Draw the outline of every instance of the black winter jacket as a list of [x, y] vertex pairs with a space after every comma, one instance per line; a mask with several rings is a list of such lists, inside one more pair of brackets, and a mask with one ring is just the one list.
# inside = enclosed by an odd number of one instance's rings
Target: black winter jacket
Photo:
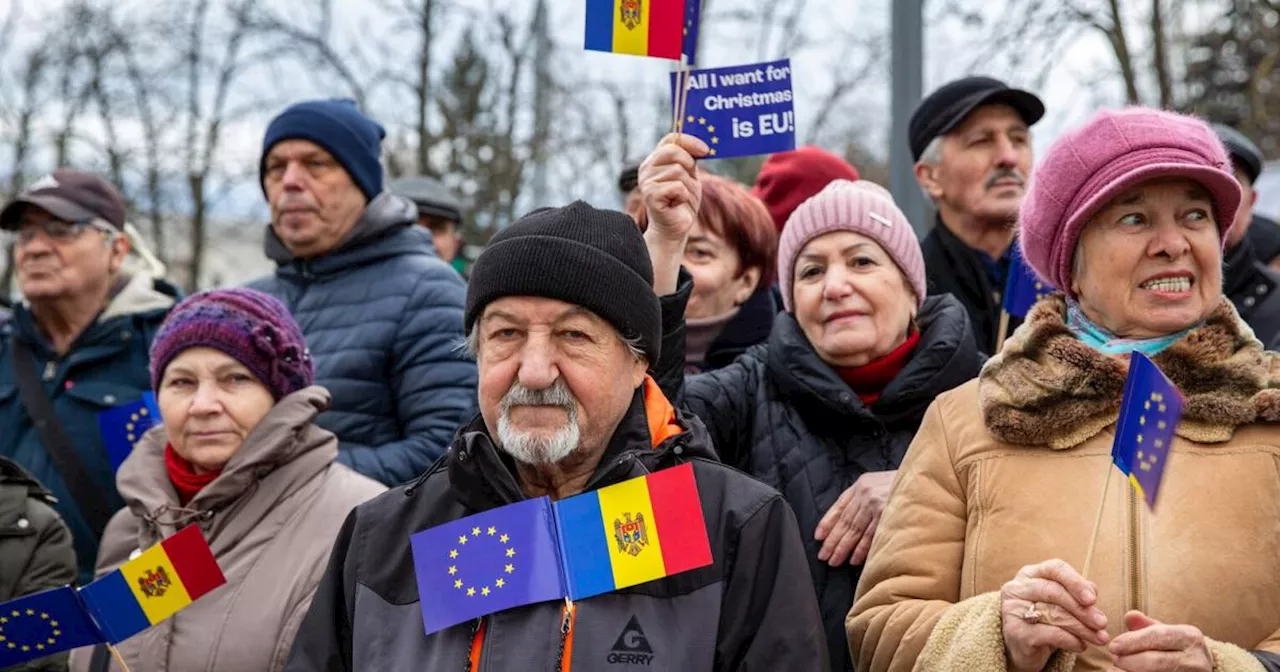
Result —
[[[66, 525], [53, 508], [54, 497], [17, 463], [0, 456], [0, 603], [39, 591], [74, 583], [77, 573], [76, 557], [71, 534]], [[6, 672], [42, 672], [67, 669], [68, 653], [62, 653], [10, 668]]]
[[[1280, 274], [1258, 260], [1253, 241], [1246, 236], [1236, 247], [1226, 252], [1224, 260], [1224, 291], [1235, 306], [1241, 317], [1253, 330], [1258, 339], [1266, 345], [1280, 337]], [[1252, 227], [1269, 225], [1255, 222]]]
[[755, 476], [780, 491], [796, 513], [821, 611], [833, 670], [851, 670], [844, 620], [851, 607], [861, 567], [832, 568], [816, 558], [822, 544], [813, 538], [818, 523], [840, 494], [865, 473], [898, 468], [930, 402], [938, 395], [977, 376], [985, 359], [976, 349], [966, 313], [957, 300], [947, 295], [928, 298], [917, 319], [922, 335], [912, 360], [868, 409], [831, 367], [821, 360], [790, 313], [778, 314], [769, 340], [749, 350], [732, 365], [718, 371], [682, 378], [672, 375], [672, 364], [683, 359], [679, 346], [684, 303], [690, 289], [683, 276], [678, 294], [663, 298], [664, 337], [658, 371], [669, 396], [679, 389], [680, 406], [702, 419], [722, 460]]
[[[946, 227], [939, 217], [930, 232], [921, 243], [929, 295], [952, 294], [967, 311], [977, 349], [988, 356], [999, 350], [998, 335], [1001, 312], [1001, 297], [1004, 287], [992, 287], [978, 252], [970, 248]], [[1022, 320], [1012, 317], [1005, 335], [1010, 336]]]
[[[776, 491], [714, 460], [705, 431], [695, 418], [679, 416], [683, 433], [652, 446], [642, 392], [638, 392], [586, 489], [593, 490], [683, 462], [692, 462], [715, 562], [711, 566], [580, 601], [571, 631], [572, 671], [677, 670], [689, 672], [716, 670], [827, 670], [826, 659], [816, 600], [805, 576], [805, 557], [794, 515]], [[425, 637], [408, 537], [421, 530], [524, 499], [510, 459], [497, 450], [479, 418], [459, 432], [448, 454], [416, 482], [395, 489], [355, 509], [340, 531], [328, 568], [295, 641], [287, 672], [466, 670], [480, 622], [461, 624]], [[562, 603], [546, 602], [486, 616], [479, 672], [560, 672], [555, 663], [561, 648]]]

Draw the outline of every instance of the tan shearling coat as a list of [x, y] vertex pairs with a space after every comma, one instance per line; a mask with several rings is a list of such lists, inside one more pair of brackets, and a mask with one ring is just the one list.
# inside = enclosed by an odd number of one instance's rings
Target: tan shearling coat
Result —
[[[1053, 296], [1038, 303], [1002, 353], [988, 363], [979, 379], [939, 397], [927, 414], [899, 472], [846, 624], [858, 671], [961, 670], [976, 672], [1006, 670], [998, 592], [1023, 566], [1058, 557], [1081, 570], [1111, 460], [1111, 450], [1128, 360], [1103, 356], [1077, 340], [1065, 327], [1066, 302]], [[1120, 476], [1112, 477], [1091, 572], [1112, 637], [1119, 635], [1125, 610], [1139, 609], [1163, 623], [1197, 625], [1208, 638], [1217, 671], [1262, 671], [1262, 666], [1246, 649], [1280, 652], [1280, 428], [1280, 355], [1265, 352], [1225, 299], [1205, 324], [1153, 359], [1186, 396], [1184, 416], [1177, 431], [1154, 514]], [[1058, 652], [1047, 670], [1105, 670], [1111, 657], [1096, 646], [1080, 656]]]

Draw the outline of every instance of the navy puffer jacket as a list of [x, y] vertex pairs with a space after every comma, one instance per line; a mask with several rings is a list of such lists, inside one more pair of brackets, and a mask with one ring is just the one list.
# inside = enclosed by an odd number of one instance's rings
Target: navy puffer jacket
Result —
[[340, 462], [391, 487], [416, 477], [444, 453], [455, 431], [475, 412], [477, 376], [475, 363], [456, 347], [462, 341], [465, 286], [459, 275], [434, 254], [430, 233], [416, 225], [416, 208], [410, 201], [384, 192], [372, 201], [350, 235], [333, 253], [309, 260], [294, 259], [269, 226], [266, 233], [266, 254], [279, 265], [274, 275], [253, 282], [250, 286], [282, 299], [300, 325], [316, 362], [316, 383], [327, 388], [334, 398], [330, 410], [319, 416], [317, 423], [340, 439]]

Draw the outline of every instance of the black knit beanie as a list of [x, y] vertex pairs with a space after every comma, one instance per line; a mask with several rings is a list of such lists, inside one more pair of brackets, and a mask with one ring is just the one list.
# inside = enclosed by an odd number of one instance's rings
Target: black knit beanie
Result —
[[639, 338], [639, 346], [651, 365], [657, 362], [661, 337], [660, 303], [653, 289], [653, 271], [646, 244], [633, 219], [620, 212], [596, 209], [580, 200], [561, 208], [544, 208], [529, 213], [494, 236], [473, 266], [467, 290], [465, 325], [468, 336], [488, 303], [506, 296], [534, 296], [554, 299], [584, 307], [609, 322], [626, 338]]

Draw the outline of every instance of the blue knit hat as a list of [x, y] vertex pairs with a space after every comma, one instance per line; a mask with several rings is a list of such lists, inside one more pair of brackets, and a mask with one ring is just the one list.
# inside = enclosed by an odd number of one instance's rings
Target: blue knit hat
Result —
[[265, 134], [260, 164], [260, 183], [264, 187], [267, 154], [274, 145], [287, 139], [304, 139], [317, 144], [334, 156], [369, 200], [374, 198], [383, 190], [383, 171], [381, 161], [381, 141], [385, 136], [385, 128], [360, 112], [354, 101], [349, 99], [330, 99], [299, 102], [284, 110], [269, 125]]

